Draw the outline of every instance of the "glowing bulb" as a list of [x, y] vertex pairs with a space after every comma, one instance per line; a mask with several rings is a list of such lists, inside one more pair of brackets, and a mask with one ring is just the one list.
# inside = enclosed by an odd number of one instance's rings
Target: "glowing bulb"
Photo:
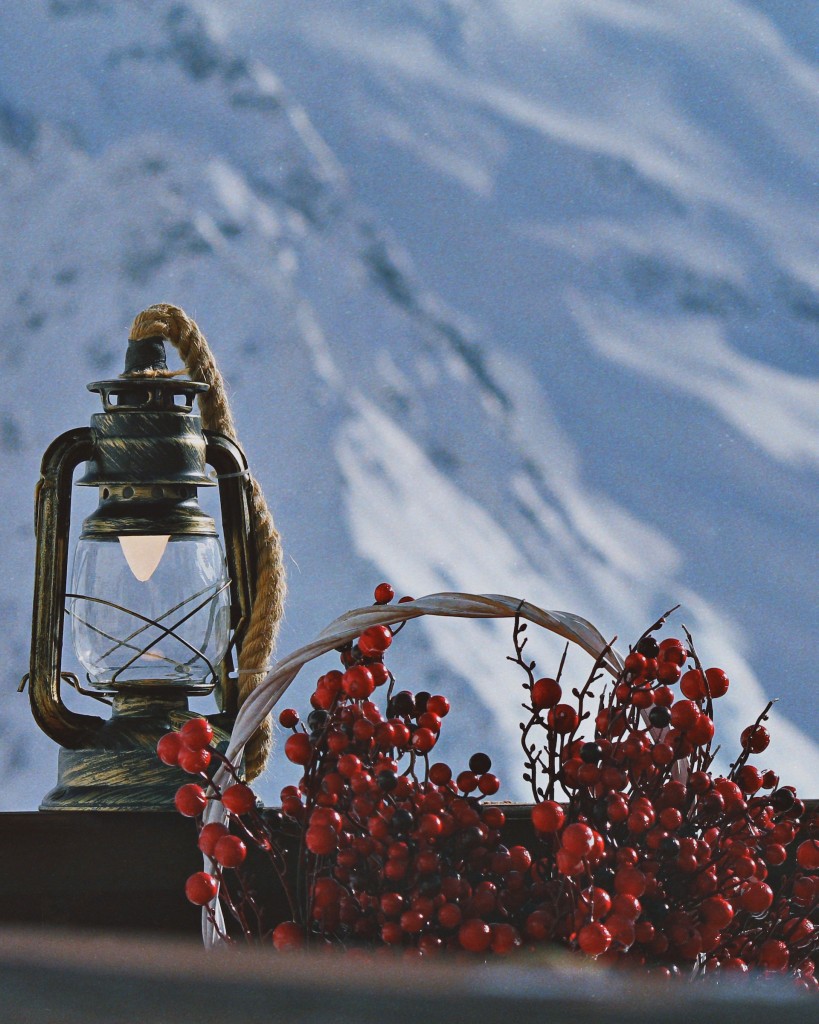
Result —
[[122, 536], [118, 538], [125, 558], [134, 576], [141, 582], [145, 582], [150, 579], [160, 563], [171, 535], [141, 535], [139, 536]]

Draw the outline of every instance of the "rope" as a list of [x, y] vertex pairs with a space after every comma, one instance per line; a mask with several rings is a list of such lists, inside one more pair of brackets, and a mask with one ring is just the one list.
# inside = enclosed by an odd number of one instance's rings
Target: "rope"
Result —
[[[249, 510], [255, 550], [256, 586], [250, 619], [239, 655], [238, 702], [240, 708], [265, 677], [283, 612], [286, 585], [280, 538], [258, 482], [249, 475]], [[169, 340], [178, 351], [192, 380], [207, 383], [210, 389], [197, 397], [204, 428], [224, 434], [237, 442], [236, 431], [223, 379], [203, 334], [195, 322], [180, 308], [169, 304], [156, 304], [141, 312], [134, 320], [128, 340], [135, 341], [161, 336]], [[254, 734], [245, 747], [245, 767], [248, 780], [252, 781], [264, 770], [272, 747], [272, 721], [269, 714], [260, 721]], [[152, 370], [147, 375], [171, 376], [172, 371]]]

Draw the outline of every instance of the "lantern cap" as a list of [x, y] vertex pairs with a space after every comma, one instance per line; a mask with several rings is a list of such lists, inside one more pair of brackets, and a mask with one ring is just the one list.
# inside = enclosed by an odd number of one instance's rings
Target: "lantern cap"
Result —
[[209, 391], [209, 384], [178, 377], [133, 376], [91, 382], [87, 386], [87, 390], [100, 394], [105, 412], [175, 412], [183, 415], [191, 413], [196, 395]]
[[157, 371], [167, 371], [166, 353], [163, 336], [153, 336], [140, 339], [128, 339], [128, 346], [125, 359], [124, 375]]

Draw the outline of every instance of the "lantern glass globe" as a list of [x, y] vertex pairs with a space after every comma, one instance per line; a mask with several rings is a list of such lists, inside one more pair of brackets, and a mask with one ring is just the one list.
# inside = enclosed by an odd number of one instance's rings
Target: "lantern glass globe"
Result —
[[91, 686], [110, 693], [135, 684], [182, 687], [185, 693], [209, 693], [215, 681], [213, 671], [227, 652], [230, 623], [230, 596], [224, 554], [218, 537], [197, 535], [157, 535], [80, 538], [75, 552], [71, 591], [65, 606], [70, 616], [74, 651], [87, 672]]

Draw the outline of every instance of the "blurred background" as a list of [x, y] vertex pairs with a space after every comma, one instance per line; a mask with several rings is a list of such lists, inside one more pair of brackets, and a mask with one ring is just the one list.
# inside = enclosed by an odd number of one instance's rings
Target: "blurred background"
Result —
[[[778, 697], [766, 764], [815, 798], [818, 714], [815, 682], [816, 517], [819, 452], [819, 230], [816, 215], [819, 8], [775, 0], [357, 0], [22, 0], [0, 7], [0, 261], [0, 622], [0, 808], [33, 809], [56, 778], [56, 747], [38, 731], [16, 686], [28, 665], [33, 567], [33, 491], [42, 452], [54, 435], [87, 422], [98, 405], [84, 384], [120, 372], [132, 316], [154, 301], [179, 304], [200, 323], [227, 378], [239, 433], [284, 538], [290, 589], [279, 654], [306, 642], [336, 614], [371, 602], [374, 585], [387, 579], [401, 595], [453, 590], [504, 593], [587, 617], [622, 650], [665, 610], [679, 603], [665, 636], [692, 629], [703, 662], [725, 668], [732, 686], [716, 711], [724, 767], [767, 699]], [[476, 747], [489, 751], [504, 782], [498, 798], [523, 798], [518, 727], [522, 680], [511, 665], [511, 623], [422, 622], [403, 631], [391, 662], [401, 686], [447, 693], [455, 705], [440, 745], [457, 770]], [[297, 775], [279, 754], [258, 789], [268, 803]], [[554, 675], [562, 646], [533, 640], [540, 675]], [[305, 711], [311, 684], [333, 661], [297, 683], [284, 702]], [[572, 654], [566, 670], [581, 683], [589, 660]]]

